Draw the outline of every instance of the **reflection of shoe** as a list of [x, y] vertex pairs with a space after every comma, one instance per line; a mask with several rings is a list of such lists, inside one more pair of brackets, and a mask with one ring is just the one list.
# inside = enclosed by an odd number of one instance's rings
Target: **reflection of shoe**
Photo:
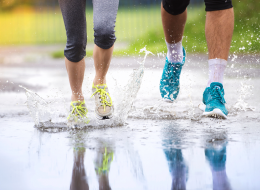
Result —
[[203, 114], [205, 116], [211, 116], [220, 117], [226, 119], [227, 119], [227, 116], [228, 112], [225, 106], [224, 92], [223, 85], [220, 83], [216, 82], [212, 82], [210, 86], [205, 89], [203, 96], [203, 102], [206, 106], [206, 108]]
[[214, 148], [210, 149], [205, 149], [205, 155], [210, 164], [210, 165], [214, 171], [220, 171], [225, 169], [226, 157], [226, 147], [222, 147], [224, 148], [220, 150], [212, 149]]
[[95, 106], [96, 104], [95, 113], [97, 118], [100, 119], [109, 119], [113, 117], [114, 108], [113, 106], [111, 97], [110, 97], [108, 89], [106, 84], [96, 85], [96, 87], [93, 83], [92, 89], [93, 95], [91, 96], [95, 96]]
[[87, 117], [88, 110], [87, 109], [85, 105], [85, 101], [82, 102], [78, 101], [73, 101], [72, 103], [71, 101], [70, 108], [70, 113], [67, 119], [68, 121], [68, 123], [78, 124], [82, 123], [85, 124], [89, 123], [89, 121]]
[[108, 174], [110, 167], [111, 163], [113, 160], [113, 152], [108, 153], [107, 150], [107, 148], [105, 148], [105, 152], [101, 155], [103, 156], [99, 156], [96, 161], [95, 166], [96, 164], [96, 171], [98, 175], [104, 174]]
[[166, 60], [162, 75], [160, 82], [160, 91], [161, 95], [164, 100], [172, 102], [173, 101], [176, 99], [179, 93], [180, 86], [179, 84], [179, 80], [182, 68], [185, 62], [186, 54], [184, 47], [183, 49], [183, 59], [182, 63], [171, 63], [169, 62], [167, 57], [166, 56]]
[[180, 169], [180, 168], [184, 168], [185, 166], [184, 160], [183, 158], [181, 149], [177, 149], [169, 148], [171, 149], [166, 149], [164, 150], [168, 164], [170, 173], [174, 172], [177, 168]]

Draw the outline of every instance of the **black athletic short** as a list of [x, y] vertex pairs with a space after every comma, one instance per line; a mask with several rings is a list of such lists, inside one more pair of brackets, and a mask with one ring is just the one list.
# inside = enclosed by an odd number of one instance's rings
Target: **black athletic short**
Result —
[[[173, 15], [177, 15], [183, 13], [186, 9], [190, 2], [190, 0], [162, 0], [162, 3], [163, 7], [166, 11], [167, 12]], [[204, 9], [207, 11], [214, 11], [228, 9], [233, 7], [232, 4], [232, 0], [204, 0], [206, 8]]]

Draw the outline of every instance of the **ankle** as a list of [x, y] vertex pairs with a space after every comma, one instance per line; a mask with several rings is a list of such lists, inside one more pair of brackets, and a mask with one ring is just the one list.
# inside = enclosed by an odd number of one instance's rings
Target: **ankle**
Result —
[[84, 101], [84, 96], [81, 94], [83, 93], [79, 94], [72, 94], [71, 97], [71, 101], [82, 101], [80, 102]]
[[208, 60], [209, 70], [209, 78], [207, 86], [208, 88], [212, 82], [218, 82], [222, 84], [223, 83], [224, 73], [227, 63], [227, 61], [223, 59], [216, 58], [214, 59], [210, 59]]
[[168, 43], [166, 40], [167, 50], [168, 48], [167, 55], [168, 61], [171, 63], [182, 63], [183, 59], [183, 55], [182, 40], [176, 43]]
[[106, 79], [104, 78], [95, 77], [93, 81], [94, 85], [106, 84]]

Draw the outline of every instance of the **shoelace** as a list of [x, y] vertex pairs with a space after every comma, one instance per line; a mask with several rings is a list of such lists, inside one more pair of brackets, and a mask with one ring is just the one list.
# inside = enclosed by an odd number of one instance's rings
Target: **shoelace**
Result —
[[[96, 90], [92, 95], [91, 97], [95, 95], [97, 93], [101, 94], [100, 95], [101, 101], [102, 106], [104, 107], [104, 111], [105, 111], [105, 107], [108, 106], [110, 106], [111, 108], [112, 104], [112, 99], [109, 94], [106, 90], [105, 90], [107, 86], [106, 84], [102, 90], [102, 88], [98, 88], [98, 86], [104, 86], [102, 85], [96, 85], [95, 87], [93, 83], [93, 87], [97, 89]], [[105, 96], [108, 96], [110, 100], [110, 102], [107, 101], [107, 97]]]
[[104, 152], [103, 157], [102, 166], [98, 168], [98, 174], [100, 175], [101, 173], [108, 172], [110, 165], [113, 160], [113, 152], [112, 152], [108, 154], [107, 153], [107, 148], [105, 148], [105, 154]]
[[224, 92], [222, 88], [222, 91], [219, 87], [215, 87], [210, 91], [212, 98], [213, 99], [215, 99], [220, 100], [224, 105], [226, 102], [224, 98]]
[[73, 115], [78, 116], [82, 117], [80, 118], [86, 117], [86, 116], [88, 112], [87, 108], [82, 106], [84, 103], [85, 105], [85, 101], [81, 102], [80, 104], [75, 106], [74, 103], [79, 103], [79, 101], [74, 101], [75, 102], [71, 102], [70, 106], [71, 104], [72, 107], [73, 108], [70, 114], [67, 119], [68, 119]]

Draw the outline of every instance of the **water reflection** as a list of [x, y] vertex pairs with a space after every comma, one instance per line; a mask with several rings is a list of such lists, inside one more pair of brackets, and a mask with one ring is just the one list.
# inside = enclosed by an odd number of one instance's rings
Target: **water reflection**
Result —
[[186, 188], [186, 183], [188, 175], [188, 170], [187, 166], [184, 161], [181, 149], [170, 148], [170, 149], [167, 150], [167, 149], [164, 150], [168, 164], [170, 173], [172, 178], [172, 182], [171, 189], [174, 190], [185, 190]]
[[95, 165], [95, 169], [99, 184], [99, 189], [102, 190], [109, 190], [111, 189], [109, 183], [109, 172], [111, 163], [113, 160], [113, 156], [114, 154], [112, 149], [106, 146], [105, 142], [104, 141], [100, 141], [98, 151], [96, 152]]
[[85, 152], [85, 147], [75, 147], [74, 150], [74, 161], [72, 173], [72, 177], [70, 187], [71, 190], [89, 190], [89, 187], [85, 170], [84, 162]]
[[[168, 165], [170, 174], [172, 179], [171, 190], [186, 190], [186, 184], [188, 180], [188, 166], [184, 159], [182, 151], [183, 147], [185, 147], [185, 141], [188, 137], [185, 134], [184, 130], [182, 130], [180, 126], [176, 125], [174, 126], [168, 126], [162, 130], [164, 141], [163, 139], [164, 151], [165, 155]], [[205, 150], [204, 149], [206, 159], [208, 162], [211, 170], [213, 182], [213, 190], [232, 190], [226, 173], [226, 156], [227, 136], [224, 132], [216, 133], [212, 132], [206, 137]]]
[[[87, 131], [81, 130], [77, 130], [72, 132], [71, 131], [72, 143], [74, 147], [74, 161], [72, 173], [72, 177], [70, 187], [71, 190], [89, 190], [88, 178], [87, 177], [85, 170], [84, 160], [85, 160], [86, 145]], [[111, 190], [111, 188], [109, 182], [109, 174], [111, 162], [113, 161], [114, 152], [113, 150], [108, 144], [105, 140], [99, 139], [97, 143], [97, 145], [95, 149], [96, 151], [96, 155], [94, 161], [96, 176], [98, 180], [99, 188], [99, 190]]]
[[213, 143], [211, 138], [208, 142], [212, 141], [212, 145], [211, 143], [208, 144], [206, 149], [205, 150], [205, 156], [207, 160], [209, 163], [212, 175], [213, 181], [213, 190], [231, 190], [231, 188], [226, 172], [226, 147], [227, 143], [226, 139], [216, 140], [215, 142], [215, 138]]
[[[69, 144], [73, 149], [73, 157], [72, 152], [65, 149], [63, 151], [71, 155], [69, 163], [73, 162], [73, 166], [69, 167], [68, 175], [71, 180], [66, 186], [73, 190], [79, 190], [98, 189], [102, 190], [115, 189], [154, 189], [163, 186], [161, 189], [181, 190], [197, 188], [198, 189], [208, 189], [212, 183], [212, 190], [231, 190], [231, 188], [226, 171], [227, 149], [227, 136], [224, 132], [220, 132], [216, 129], [211, 129], [211, 131], [201, 130], [200, 139], [203, 139], [203, 149], [200, 149], [200, 157], [192, 153], [193, 149], [189, 148], [192, 142], [191, 137], [192, 132], [185, 130], [185, 126], [179, 125], [170, 125], [159, 130], [160, 135], [152, 138], [158, 138], [158, 142], [162, 142], [163, 148], [157, 151], [152, 145], [137, 143], [139, 139], [133, 135], [131, 139], [124, 137], [123, 131], [113, 129], [95, 130], [90, 131], [86, 130], [79, 130], [67, 131], [63, 133], [64, 140], [61, 144], [66, 144], [69, 139]], [[56, 137], [52, 139], [55, 141], [49, 142], [49, 133], [44, 132], [39, 139], [43, 138], [43, 142], [39, 142], [46, 148], [54, 145], [60, 142], [58, 139], [62, 133], [55, 133]], [[53, 148], [52, 156], [56, 158], [62, 151], [56, 152], [57, 148]], [[210, 168], [213, 182], [206, 180], [210, 178], [209, 170], [205, 169], [205, 166]], [[149, 142], [149, 140], [141, 138], [143, 142]], [[187, 155], [194, 155], [194, 158], [187, 157]], [[67, 162], [60, 165], [67, 167]], [[194, 163], [200, 167], [194, 166]], [[200, 183], [201, 179], [205, 181]], [[125, 186], [126, 182], [130, 184]], [[113, 137], [120, 137], [118, 139]]]

